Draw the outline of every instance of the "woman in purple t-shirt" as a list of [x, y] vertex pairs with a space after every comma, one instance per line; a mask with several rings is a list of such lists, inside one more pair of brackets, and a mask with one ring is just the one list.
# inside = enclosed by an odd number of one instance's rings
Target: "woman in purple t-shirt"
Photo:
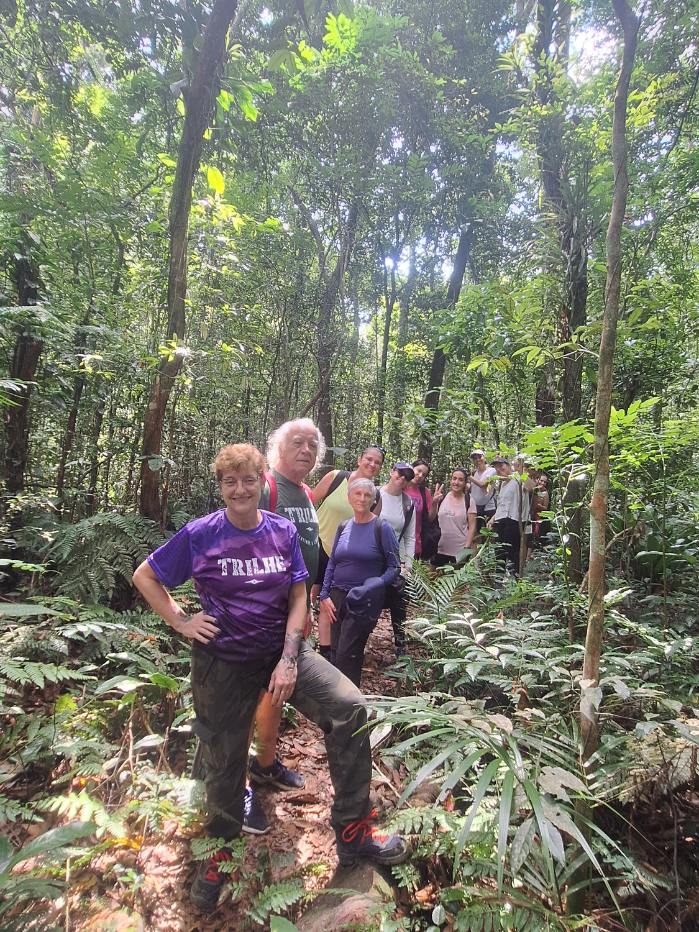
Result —
[[[261, 692], [271, 692], [273, 707], [288, 701], [324, 731], [335, 794], [331, 813], [341, 865], [363, 858], [386, 864], [397, 864], [406, 859], [410, 851], [399, 837], [374, 833], [368, 822], [371, 755], [366, 728], [366, 707], [360, 691], [302, 641], [306, 612], [306, 572], [295, 526], [284, 517], [257, 509], [264, 481], [265, 458], [248, 443], [224, 447], [212, 465], [226, 508], [190, 522], [138, 567], [133, 581], [154, 610], [178, 633], [192, 640], [191, 687], [196, 718], [191, 726], [202, 742], [208, 806], [207, 831], [228, 841], [239, 836], [243, 822], [249, 734]], [[219, 867], [232, 857], [225, 846], [201, 866], [190, 892], [193, 903], [204, 910], [215, 907], [226, 874]], [[203, 610], [189, 617], [167, 592], [193, 577]]]

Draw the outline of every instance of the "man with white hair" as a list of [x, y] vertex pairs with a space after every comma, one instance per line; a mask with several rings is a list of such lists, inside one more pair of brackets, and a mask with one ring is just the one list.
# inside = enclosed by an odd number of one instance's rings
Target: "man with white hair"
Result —
[[[311, 419], [301, 418], [285, 422], [269, 436], [267, 446], [267, 459], [271, 472], [265, 474], [266, 481], [258, 507], [285, 517], [295, 525], [304, 562], [309, 575], [307, 581], [307, 611], [304, 638], [310, 633], [313, 617], [310, 605], [310, 590], [317, 573], [319, 548], [318, 521], [310, 489], [302, 481], [322, 463], [326, 450], [323, 436]], [[259, 785], [269, 784], [283, 790], [301, 789], [306, 783], [303, 777], [283, 764], [276, 755], [277, 737], [283, 706], [273, 707], [270, 694], [263, 694], [256, 713], [257, 739], [257, 756], [250, 759], [250, 781]], [[256, 834], [265, 834], [270, 828], [268, 819], [251, 792], [247, 792], [244, 831]]]

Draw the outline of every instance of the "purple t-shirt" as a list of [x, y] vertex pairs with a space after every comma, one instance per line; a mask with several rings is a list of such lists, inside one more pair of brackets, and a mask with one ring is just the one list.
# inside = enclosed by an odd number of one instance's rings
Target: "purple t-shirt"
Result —
[[188, 523], [165, 544], [148, 557], [149, 564], [164, 586], [174, 589], [192, 577], [204, 611], [216, 618], [221, 632], [216, 639], [201, 647], [209, 654], [234, 663], [268, 659], [283, 648], [288, 615], [289, 592], [291, 585], [306, 579], [308, 575], [301, 553], [296, 528], [286, 518], [263, 511], [261, 521], [253, 530], [241, 530], [232, 526], [224, 509]]

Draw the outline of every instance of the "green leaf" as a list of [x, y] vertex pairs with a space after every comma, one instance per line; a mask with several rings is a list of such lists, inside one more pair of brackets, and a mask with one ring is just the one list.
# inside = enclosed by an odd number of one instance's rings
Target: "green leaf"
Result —
[[44, 606], [21, 603], [16, 603], [4, 602], [0, 604], [0, 616], [19, 617], [41, 615], [60, 615], [61, 613], [51, 608]]
[[11, 861], [14, 855], [14, 850], [12, 845], [5, 836], [0, 835], [0, 874], [4, 873]]
[[209, 166], [207, 169], [207, 181], [209, 185], [217, 194], [222, 195], [225, 189], [225, 182], [222, 174], [220, 170], [214, 166]]
[[112, 690], [116, 690], [125, 693], [134, 691], [144, 685], [143, 681], [129, 676], [121, 675], [112, 678], [99, 685], [95, 690], [95, 695], [100, 695]]
[[355, 13], [353, 0], [339, 0], [338, 4], [338, 8], [341, 13], [348, 19], [353, 20]]
[[178, 681], [174, 678], [161, 673], [154, 673], [150, 675], [150, 680], [153, 684], [169, 690], [174, 693], [177, 693], [179, 686]]
[[295, 925], [285, 918], [277, 915], [270, 916], [270, 928], [271, 932], [298, 932], [297, 928]]
[[483, 772], [477, 785], [472, 805], [467, 819], [459, 834], [457, 842], [457, 851], [460, 855], [469, 834], [472, 825], [481, 803], [501, 763], [500, 759], [498, 758], [490, 762]]
[[504, 865], [513, 795], [515, 774], [512, 770], [508, 770], [504, 778], [501, 796], [499, 819], [498, 848], [498, 860], [497, 864], [498, 870], [498, 891], [502, 891]]
[[92, 822], [78, 821], [49, 831], [34, 839], [22, 848], [12, 859], [12, 866], [28, 859], [69, 845], [78, 839], [94, 833], [97, 829], [97, 825]]
[[535, 837], [535, 828], [534, 819], [530, 817], [523, 822], [517, 829], [510, 848], [510, 866], [513, 874], [517, 874], [528, 855]]
[[276, 51], [271, 55], [267, 64], [267, 68], [270, 70], [278, 70], [285, 66], [290, 70], [295, 70], [295, 64], [293, 61], [293, 54], [287, 49], [281, 49]]

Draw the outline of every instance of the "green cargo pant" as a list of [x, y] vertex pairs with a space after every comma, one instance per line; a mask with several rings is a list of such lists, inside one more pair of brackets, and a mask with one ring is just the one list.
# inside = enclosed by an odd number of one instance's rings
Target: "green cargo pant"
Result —
[[[239, 835], [242, 826], [249, 733], [261, 690], [266, 689], [279, 657], [257, 663], [232, 663], [209, 656], [195, 640], [192, 650], [191, 680], [196, 721], [193, 728], [202, 741], [206, 780], [208, 814], [206, 828], [211, 835], [229, 840]], [[329, 770], [335, 793], [331, 813], [333, 826], [340, 828], [366, 816], [370, 810], [369, 795], [372, 769], [369, 739], [365, 726], [367, 718], [364, 697], [354, 684], [304, 642], [301, 646], [298, 659], [296, 688], [288, 701], [296, 709], [321, 728], [324, 734]]]

